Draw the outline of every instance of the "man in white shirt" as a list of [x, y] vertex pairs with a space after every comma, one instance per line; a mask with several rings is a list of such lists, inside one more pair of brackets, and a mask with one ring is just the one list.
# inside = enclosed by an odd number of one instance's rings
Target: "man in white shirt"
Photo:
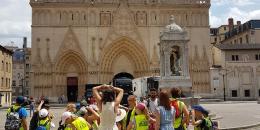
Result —
[[157, 95], [157, 90], [155, 88], [151, 88], [150, 91], [150, 97], [147, 102], [147, 106], [150, 112], [154, 115], [157, 110], [158, 104], [159, 106]]

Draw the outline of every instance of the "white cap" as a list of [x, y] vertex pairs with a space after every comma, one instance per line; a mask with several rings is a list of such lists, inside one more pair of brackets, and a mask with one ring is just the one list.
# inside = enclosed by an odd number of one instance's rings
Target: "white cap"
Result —
[[118, 109], [118, 112], [116, 118], [116, 122], [118, 122], [122, 120], [123, 120], [126, 115], [126, 111], [123, 109]]
[[72, 114], [71, 112], [64, 112], [62, 115], [61, 119], [62, 119], [61, 125], [64, 125], [66, 120], [73, 115]]
[[48, 116], [49, 112], [48, 114], [48, 110], [44, 109], [41, 109], [39, 112], [39, 116], [40, 118], [44, 118]]

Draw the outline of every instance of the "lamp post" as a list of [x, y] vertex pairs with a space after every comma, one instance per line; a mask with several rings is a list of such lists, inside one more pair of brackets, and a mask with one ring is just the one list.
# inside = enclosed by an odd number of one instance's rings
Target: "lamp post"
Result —
[[227, 72], [229, 70], [222, 68], [224, 69], [220, 69], [226, 71], [222, 73], [218, 73], [221, 75], [222, 75], [223, 81], [223, 98], [225, 102], [226, 100], [226, 89], [225, 80], [225, 76], [226, 76], [230, 73], [234, 71]]
[[22, 87], [21, 85], [22, 89], [22, 96], [24, 96], [24, 78], [21, 79], [22, 83]]
[[223, 89], [224, 101], [226, 101], [226, 95], [225, 92], [226, 94], [225, 90], [226, 92], [225, 83], [225, 77], [224, 79], [225, 75], [226, 74], [221, 75], [223, 76]]

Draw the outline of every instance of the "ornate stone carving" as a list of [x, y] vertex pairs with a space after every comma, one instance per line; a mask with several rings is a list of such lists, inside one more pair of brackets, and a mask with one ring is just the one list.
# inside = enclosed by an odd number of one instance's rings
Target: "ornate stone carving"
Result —
[[111, 14], [108, 10], [107, 12], [101, 12], [100, 15], [100, 25], [103, 26], [110, 26], [111, 24]]
[[42, 60], [43, 62], [41, 55], [40, 42], [40, 38], [38, 38], [36, 39], [37, 43], [37, 49], [36, 56], [34, 62], [34, 64], [42, 64]]
[[170, 21], [171, 23], [164, 28], [160, 35], [160, 41], [159, 46], [160, 44], [161, 57], [160, 55], [161, 60], [160, 65], [161, 63], [161, 74], [160, 87], [164, 88], [165, 87], [191, 87], [192, 85], [189, 73], [189, 68], [187, 42], [188, 44], [187, 34], [182, 28], [175, 23], [174, 18], [172, 15]]
[[145, 44], [144, 43], [140, 35], [132, 17], [128, 6], [126, 2], [122, 1], [120, 4], [120, 5], [114, 13], [113, 22], [111, 27], [108, 32], [108, 34], [105, 40], [104, 39], [104, 43], [110, 43], [121, 37], [128, 37], [132, 39], [141, 44]]

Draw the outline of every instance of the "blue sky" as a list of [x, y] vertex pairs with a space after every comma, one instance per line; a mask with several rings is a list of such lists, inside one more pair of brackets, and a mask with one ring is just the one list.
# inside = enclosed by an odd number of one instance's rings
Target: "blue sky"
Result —
[[[0, 7], [0, 29], [1, 27], [0, 36], [0, 45], [11, 45], [12, 40], [14, 42], [13, 44], [21, 47], [22, 43], [22, 37], [24, 36], [28, 37], [28, 41], [30, 46], [31, 30], [31, 9], [29, 5], [29, 0], [1, 0]], [[227, 24], [227, 20], [229, 17], [233, 17], [235, 22], [239, 20], [243, 23], [251, 19], [260, 19], [260, 0], [211, 0], [210, 17], [210, 23], [211, 27], [217, 27], [223, 24]]]

